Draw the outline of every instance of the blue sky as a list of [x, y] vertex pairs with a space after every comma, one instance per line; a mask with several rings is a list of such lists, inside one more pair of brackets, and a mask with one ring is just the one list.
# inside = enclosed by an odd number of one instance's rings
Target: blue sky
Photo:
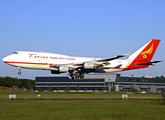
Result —
[[[157, 0], [85, 0], [48, 0], [50, 1], [42, 0], [0, 0], [0, 59], [16, 51], [39, 51], [65, 54], [74, 56], [95, 57], [101, 57], [103, 58], [115, 56], [130, 51], [135, 52], [139, 48], [152, 39], [162, 39], [152, 60], [164, 60], [165, 58], [164, 52], [165, 40], [165, 2], [164, 0], [155, 1]], [[49, 73], [51, 71], [22, 69], [22, 73], [19, 77], [17, 68], [8, 65], [0, 61], [0, 76], [6, 76], [35, 79], [35, 76], [57, 76]], [[165, 75], [165, 61], [157, 64], [155, 67], [136, 70], [121, 72], [119, 73], [124, 76], [129, 76], [134, 74], [138, 76], [144, 76], [148, 75], [155, 76]]]

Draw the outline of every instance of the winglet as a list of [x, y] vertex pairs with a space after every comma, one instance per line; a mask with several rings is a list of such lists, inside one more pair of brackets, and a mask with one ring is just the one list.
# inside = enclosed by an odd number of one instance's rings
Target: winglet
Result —
[[128, 52], [122, 55], [123, 57], [126, 56], [130, 55], [131, 51]]

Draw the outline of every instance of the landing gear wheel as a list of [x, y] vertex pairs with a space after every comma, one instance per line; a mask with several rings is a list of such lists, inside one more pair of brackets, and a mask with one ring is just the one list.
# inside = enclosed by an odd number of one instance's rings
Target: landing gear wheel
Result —
[[75, 79], [79, 79], [81, 77], [79, 72], [76, 72], [74, 73]]
[[81, 76], [82, 80], [84, 77], [83, 73]]
[[69, 75], [71, 79], [74, 79], [74, 77], [73, 73], [70, 73]]
[[21, 72], [19, 70], [18, 75], [21, 75]]
[[80, 77], [77, 75], [75, 75], [75, 79], [78, 79]]
[[18, 75], [21, 75], [21, 71], [19, 70], [21, 70], [19, 66], [18, 68], [19, 72], [18, 71]]

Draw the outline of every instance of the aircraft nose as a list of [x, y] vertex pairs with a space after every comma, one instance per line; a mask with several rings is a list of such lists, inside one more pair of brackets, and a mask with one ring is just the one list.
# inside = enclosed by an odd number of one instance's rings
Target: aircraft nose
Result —
[[2, 61], [6, 63], [8, 61], [10, 61], [10, 56], [7, 56], [3, 58]]
[[15, 60], [15, 56], [11, 55], [7, 56], [2, 59], [3, 62], [8, 63], [10, 61], [14, 61]]
[[6, 57], [5, 56], [2, 60], [4, 63], [6, 61]]

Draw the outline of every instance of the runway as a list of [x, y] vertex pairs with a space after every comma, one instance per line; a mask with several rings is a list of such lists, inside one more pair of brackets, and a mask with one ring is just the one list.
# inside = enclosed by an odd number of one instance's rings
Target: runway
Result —
[[[14, 100], [124, 100], [121, 98], [17, 98]], [[158, 100], [158, 98], [129, 98], [126, 100]], [[1, 100], [11, 100], [9, 99], [0, 99]]]
[[[88, 92], [90, 93], [86, 92], [87, 93], [81, 92], [67, 92], [69, 93], [65, 92], [67, 93], [63, 92], [57, 92], [51, 93], [47, 92], [45, 93], [41, 92], [41, 93], [40, 92], [32, 93], [20, 93], [14, 92], [16, 93], [12, 92], [14, 93], [10, 92], [12, 93], [0, 93], [1, 94], [142, 94], [140, 93], [132, 93], [118, 92], [119, 93], [113, 92], [115, 93], [111, 92], [112, 93], [104, 92], [95, 92], [97, 93], [93, 92]], [[163, 94], [161, 93], [144, 93], [143, 94], [148, 94], [152, 94], [150, 95], [159, 94]]]

